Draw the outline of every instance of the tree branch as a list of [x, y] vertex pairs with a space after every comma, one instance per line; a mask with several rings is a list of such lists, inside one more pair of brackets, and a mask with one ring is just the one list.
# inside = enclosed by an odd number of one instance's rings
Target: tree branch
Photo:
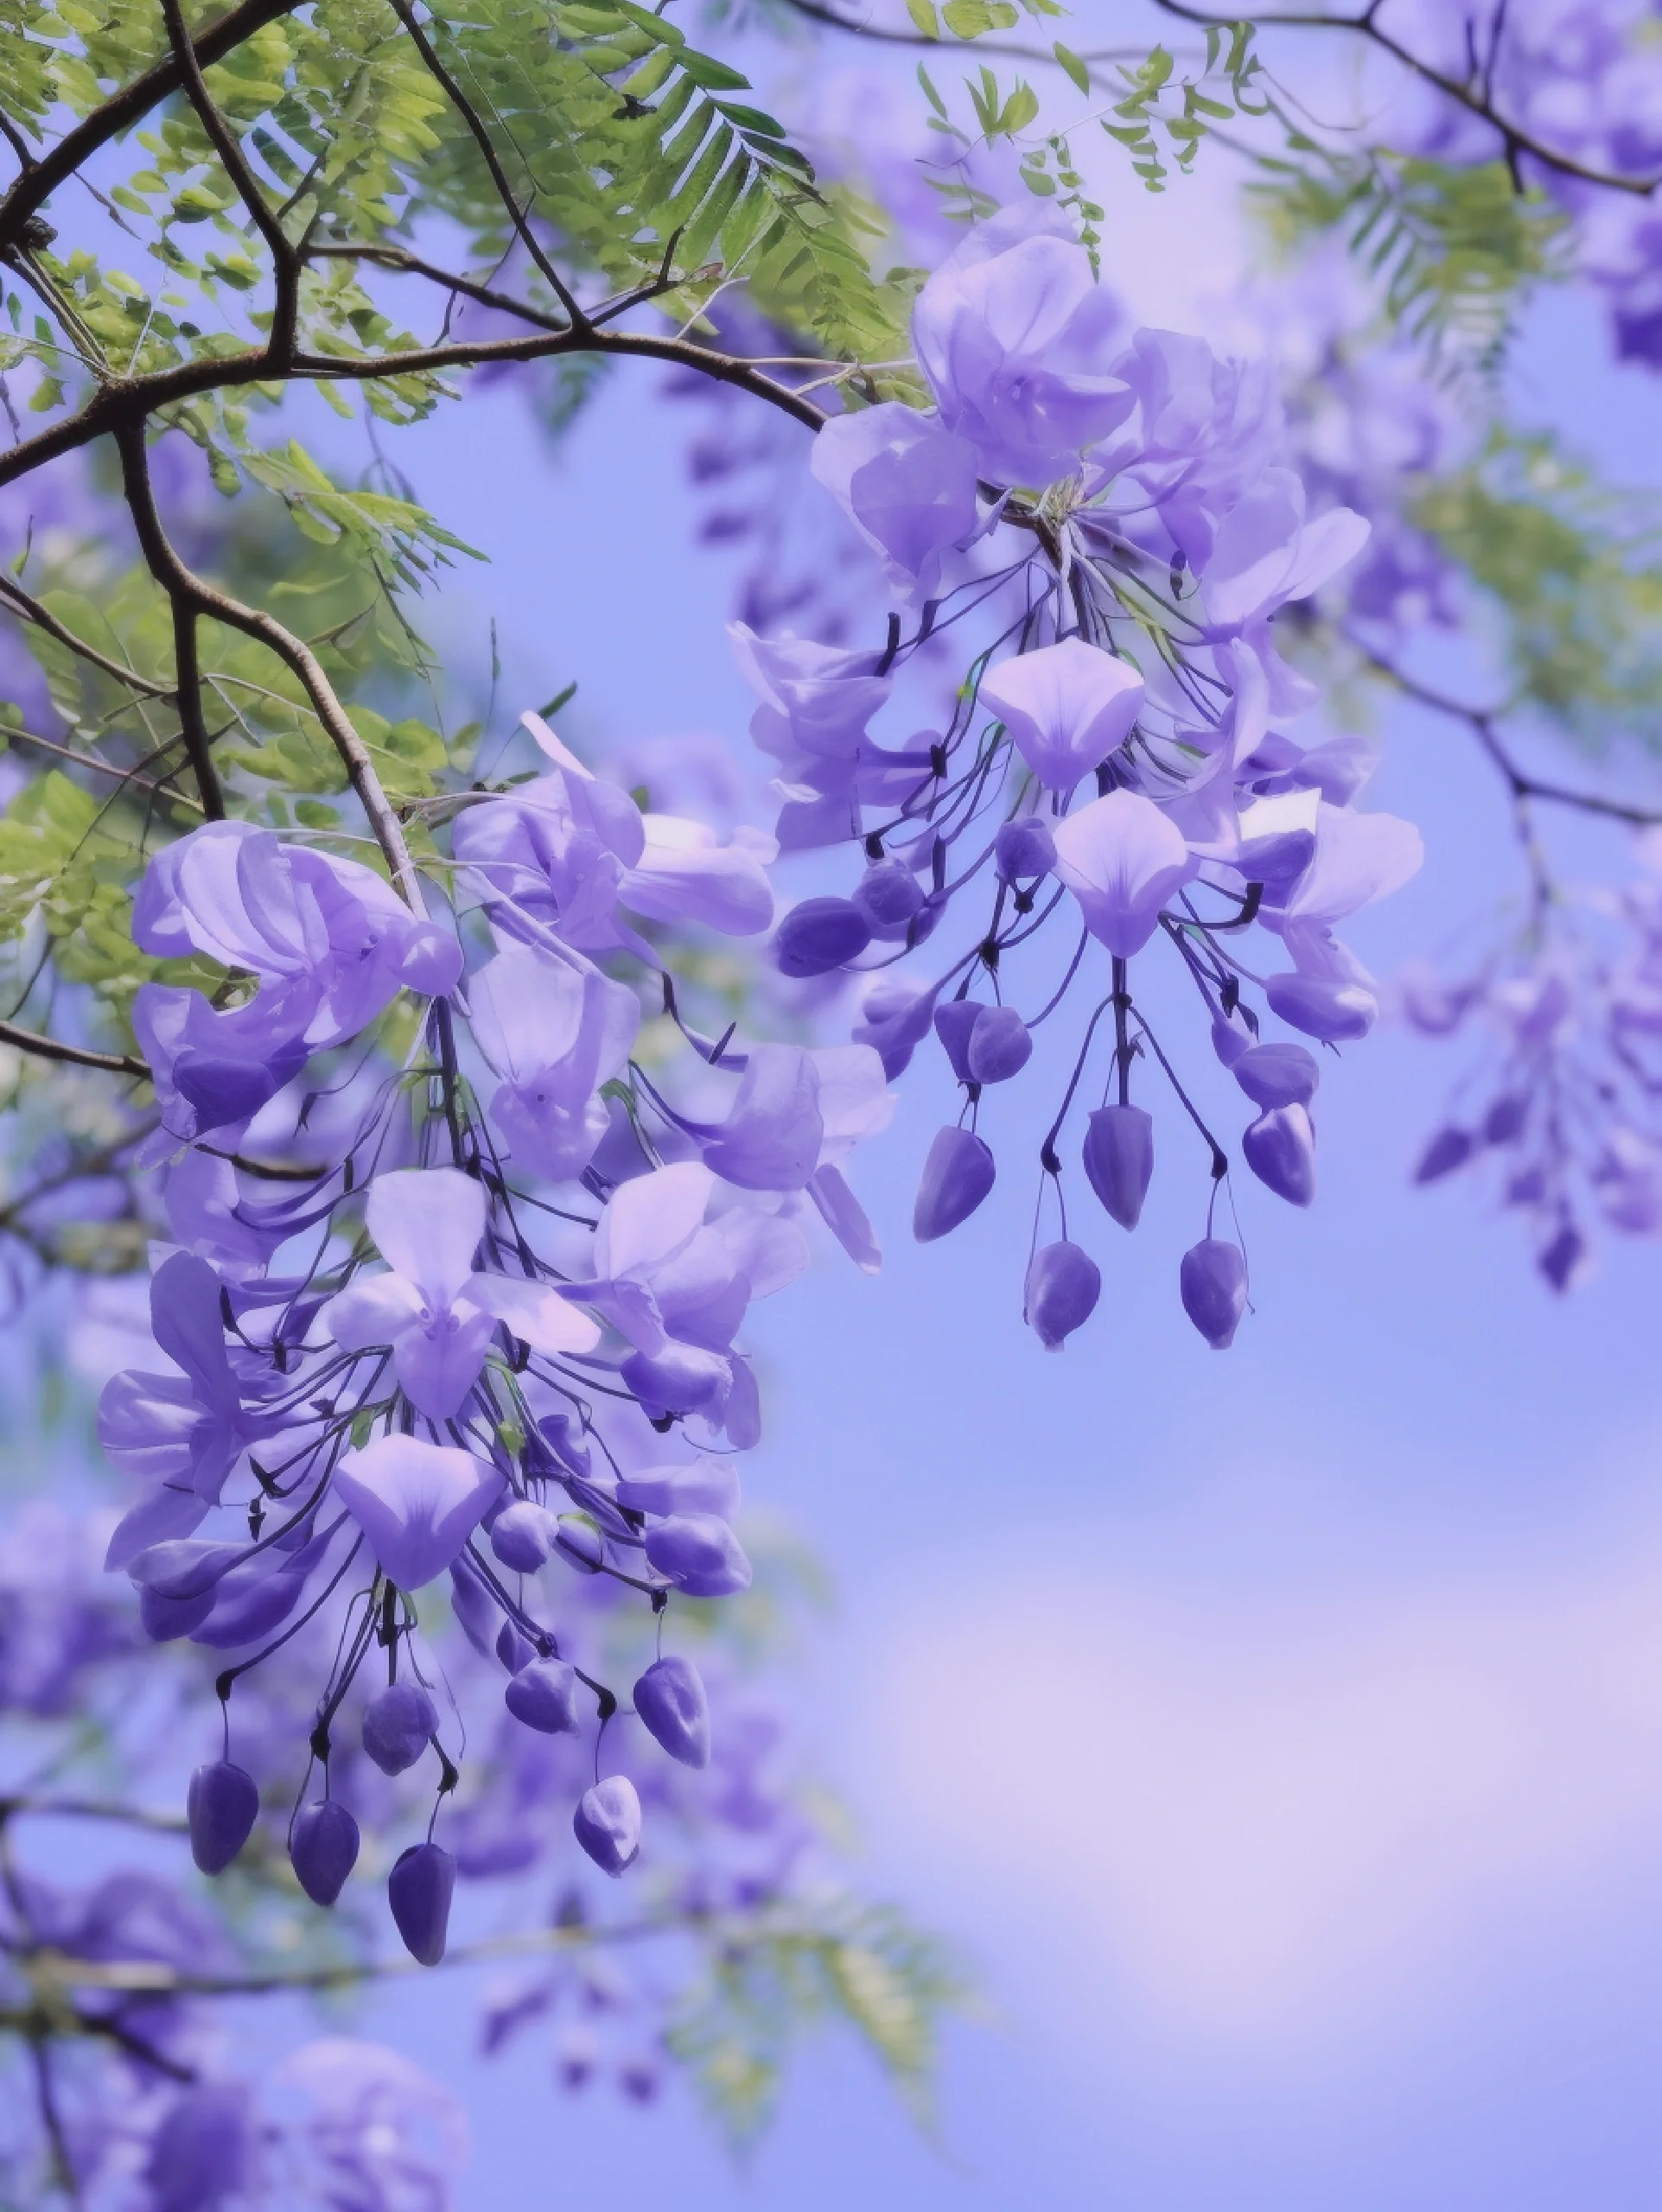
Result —
[[0, 572], [0, 606], [46, 632], [80, 657], [143, 696], [169, 702], [176, 696], [172, 688], [143, 676], [97, 650], [69, 629], [12, 579]]
[[136, 1056], [111, 1054], [68, 1044], [56, 1039], [25, 1029], [9, 1020], [0, 1020], [0, 1044], [8, 1044], [35, 1057], [150, 1079], [151, 1071], [147, 1063]]

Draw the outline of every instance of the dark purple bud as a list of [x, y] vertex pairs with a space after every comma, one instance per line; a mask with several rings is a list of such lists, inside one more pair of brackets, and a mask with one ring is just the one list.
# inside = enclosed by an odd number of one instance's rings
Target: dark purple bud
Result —
[[556, 1548], [569, 1562], [584, 1573], [600, 1573], [604, 1559], [604, 1546], [599, 1533], [587, 1519], [576, 1515], [560, 1515], [557, 1523]]
[[725, 1521], [712, 1514], [689, 1513], [672, 1516], [646, 1530], [645, 1553], [652, 1566], [691, 1597], [717, 1597], [734, 1594], [748, 1587], [752, 1578], [751, 1564]]
[[516, 1675], [536, 1656], [535, 1648], [511, 1620], [504, 1619], [494, 1643], [497, 1658], [510, 1675]]
[[303, 1891], [319, 1907], [333, 1906], [357, 1861], [360, 1849], [359, 1825], [348, 1809], [337, 1801], [328, 1799], [307, 1804], [296, 1817], [290, 1845], [291, 1862]]
[[1254, 1038], [1246, 1027], [1241, 1014], [1238, 1012], [1227, 1020], [1214, 1019], [1211, 1026], [1211, 1039], [1215, 1054], [1224, 1067], [1230, 1068], [1253, 1046]]
[[899, 861], [886, 860], [870, 867], [852, 893], [850, 903], [876, 938], [904, 938], [908, 925], [924, 905], [924, 892], [912, 871]]
[[455, 1862], [449, 1853], [430, 1840], [406, 1849], [394, 1865], [388, 1879], [389, 1904], [400, 1936], [410, 1954], [423, 1966], [439, 1964], [445, 1953], [449, 1917], [455, 1877]]
[[204, 1874], [217, 1875], [236, 1859], [252, 1832], [258, 1812], [258, 1789], [252, 1775], [229, 1761], [220, 1760], [198, 1766], [188, 1784], [187, 1809], [192, 1853], [195, 1865]]
[[1523, 1094], [1503, 1095], [1493, 1102], [1487, 1112], [1483, 1125], [1484, 1140], [1490, 1145], [1503, 1146], [1513, 1142], [1522, 1132], [1528, 1114], [1528, 1099]]
[[1566, 1224], [1538, 1256], [1538, 1266], [1554, 1290], [1561, 1294], [1569, 1289], [1584, 1253], [1583, 1238], [1573, 1225]]
[[522, 1724], [539, 1732], [553, 1735], [576, 1732], [580, 1725], [576, 1707], [579, 1681], [572, 1667], [555, 1657], [534, 1658], [514, 1675], [503, 1693], [507, 1709]]
[[1315, 1192], [1315, 1150], [1314, 1132], [1307, 1109], [1302, 1105], [1294, 1104], [1267, 1109], [1243, 1134], [1242, 1150], [1248, 1166], [1268, 1188], [1292, 1204], [1304, 1208], [1312, 1203]]
[[1304, 1048], [1285, 1041], [1255, 1045], [1239, 1056], [1232, 1067], [1236, 1081], [1251, 1101], [1262, 1109], [1271, 1109], [1290, 1105], [1309, 1106], [1320, 1083], [1320, 1067], [1315, 1057]]
[[204, 1623], [213, 1610], [217, 1592], [211, 1588], [189, 1598], [170, 1599], [150, 1588], [140, 1589], [138, 1611], [141, 1625], [150, 1641], [160, 1643], [188, 1636]]
[[1154, 1164], [1153, 1122], [1148, 1111], [1129, 1104], [1110, 1104], [1090, 1115], [1082, 1152], [1083, 1166], [1092, 1188], [1110, 1216], [1129, 1230], [1137, 1227], [1151, 1180]]
[[968, 1056], [970, 1039], [984, 1007], [979, 1002], [965, 999], [950, 1001], [936, 1008], [933, 1025], [959, 1082], [971, 1082]]
[[414, 1682], [400, 1681], [388, 1685], [370, 1700], [362, 1719], [363, 1747], [373, 1762], [384, 1772], [393, 1777], [407, 1770], [419, 1759], [437, 1727], [437, 1713], [428, 1694]]
[[950, 1232], [975, 1211], [993, 1187], [997, 1167], [990, 1147], [972, 1131], [949, 1126], [938, 1132], [927, 1158], [914, 1207], [914, 1232], [918, 1242], [930, 1242]]
[[1033, 1047], [1028, 1027], [1013, 1007], [997, 1006], [983, 1006], [969, 1039], [967, 1058], [971, 1080], [983, 1084], [1000, 1083], [1016, 1075], [1030, 1058]]
[[832, 897], [816, 897], [802, 901], [786, 916], [776, 933], [774, 948], [775, 966], [786, 976], [802, 980], [840, 969], [863, 951], [871, 940], [871, 928], [863, 914], [850, 900]]
[[582, 1848], [603, 1872], [614, 1878], [621, 1875], [633, 1861], [639, 1850], [642, 1814], [634, 1785], [624, 1776], [613, 1776], [596, 1783], [584, 1793], [574, 1814], [573, 1830]]
[[1476, 1147], [1472, 1133], [1451, 1124], [1436, 1132], [1427, 1144], [1413, 1173], [1416, 1185], [1429, 1185], [1456, 1171], [1469, 1160]]
[[1098, 1303], [1102, 1285], [1098, 1268], [1083, 1249], [1070, 1242], [1060, 1241], [1038, 1249], [1029, 1264], [1025, 1282], [1024, 1318], [1035, 1330], [1048, 1351], [1060, 1351], [1067, 1337], [1087, 1320]]
[[685, 1659], [673, 1656], [659, 1659], [634, 1683], [633, 1700], [636, 1714], [659, 1745], [672, 1758], [691, 1767], [702, 1769], [708, 1764], [710, 1746], [709, 1713], [705, 1690], [697, 1671]]
[[1288, 971], [1269, 977], [1264, 992], [1270, 1008], [1291, 1027], [1326, 1042], [1354, 1041], [1368, 1035], [1379, 1012], [1377, 999], [1363, 987]]
[[1048, 874], [1054, 863], [1055, 848], [1050, 827], [1041, 817], [1024, 816], [1002, 824], [996, 839], [996, 863], [999, 874], [1009, 883]]
[[247, 2089], [240, 2084], [199, 2083], [183, 2089], [155, 2130], [143, 2174], [146, 2212], [215, 2212], [232, 2200], [245, 2201], [258, 2139]]
[[618, 2081], [621, 2090], [631, 2101], [640, 2105], [648, 2105], [655, 2101], [662, 2087], [662, 2073], [658, 2064], [651, 2057], [635, 2056], [624, 2062], [618, 2069]]
[[1213, 1350], [1226, 1349], [1233, 1340], [1246, 1300], [1246, 1272], [1244, 1255], [1237, 1246], [1225, 1241], [1210, 1237], [1196, 1244], [1183, 1256], [1180, 1274], [1181, 1297], [1187, 1314]]
[[1547, 1192], [1547, 1179], [1542, 1167], [1537, 1164], [1526, 1166], [1509, 1179], [1506, 1185], [1505, 1197], [1506, 1204], [1526, 1207], [1538, 1206], [1545, 1198]]
[[519, 1500], [506, 1506], [492, 1525], [489, 1539], [497, 1560], [516, 1573], [535, 1573], [546, 1562], [554, 1542], [553, 1518], [544, 1507], [527, 1500]]

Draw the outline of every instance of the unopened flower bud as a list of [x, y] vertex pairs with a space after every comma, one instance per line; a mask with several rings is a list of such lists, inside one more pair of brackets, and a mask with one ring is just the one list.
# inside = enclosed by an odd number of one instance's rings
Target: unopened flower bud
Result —
[[990, 1147], [979, 1136], [966, 1129], [948, 1126], [936, 1134], [926, 1161], [914, 1207], [914, 1232], [918, 1242], [930, 1242], [950, 1232], [976, 1211], [991, 1190], [996, 1178], [996, 1165]]
[[934, 1027], [958, 1081], [967, 1083], [972, 1080], [968, 1058], [970, 1039], [984, 1008], [979, 1001], [966, 999], [949, 1001], [935, 1008]]
[[1566, 1224], [1538, 1255], [1537, 1265], [1554, 1290], [1561, 1294], [1569, 1288], [1577, 1272], [1585, 1253], [1584, 1240], [1573, 1224]]
[[997, 832], [995, 849], [997, 870], [1007, 883], [1033, 879], [1047, 874], [1054, 864], [1055, 847], [1050, 827], [1041, 817], [1028, 815], [1004, 823]]
[[516, 1675], [536, 1656], [535, 1648], [511, 1619], [504, 1619], [494, 1641], [497, 1658], [510, 1675]]
[[1232, 1069], [1236, 1062], [1252, 1046], [1255, 1039], [1238, 1011], [1226, 1019], [1213, 1019], [1211, 1027], [1211, 1039], [1216, 1057], [1225, 1067]]
[[490, 1539], [494, 1554], [501, 1564], [517, 1573], [536, 1573], [547, 1560], [554, 1541], [553, 1519], [545, 1508], [529, 1500], [517, 1500], [505, 1508], [491, 1526]]
[[1249, 1167], [1266, 1186], [1291, 1204], [1302, 1207], [1311, 1205], [1315, 1193], [1315, 1153], [1314, 1131], [1306, 1108], [1299, 1103], [1269, 1109], [1247, 1128], [1242, 1138], [1242, 1152]]
[[437, 1727], [437, 1714], [430, 1697], [417, 1684], [399, 1681], [379, 1690], [366, 1705], [362, 1719], [362, 1741], [366, 1754], [381, 1770], [394, 1777], [413, 1765], [420, 1758]]
[[839, 969], [864, 951], [871, 938], [871, 928], [863, 914], [849, 899], [818, 896], [801, 902], [786, 915], [776, 931], [774, 950], [775, 965], [782, 975], [797, 979], [811, 978]]
[[1320, 1082], [1320, 1068], [1315, 1058], [1304, 1048], [1288, 1042], [1271, 1042], [1251, 1046], [1234, 1062], [1232, 1071], [1243, 1090], [1259, 1108], [1270, 1109], [1290, 1105], [1309, 1106]]
[[1292, 1027], [1326, 1042], [1353, 1041], [1367, 1036], [1377, 1019], [1379, 1005], [1372, 994], [1357, 983], [1344, 983], [1288, 970], [1267, 978], [1264, 995], [1272, 1011]]
[[360, 1827], [349, 1810], [337, 1801], [328, 1799], [307, 1804], [296, 1816], [290, 1845], [290, 1860], [303, 1891], [319, 1907], [333, 1906], [356, 1863], [360, 1849]]
[[924, 904], [924, 892], [913, 872], [899, 861], [887, 859], [870, 867], [855, 889], [850, 901], [875, 937], [887, 939], [904, 938], [908, 925]]
[[657, 1660], [634, 1684], [633, 1700], [636, 1714], [659, 1745], [675, 1759], [692, 1768], [704, 1768], [710, 1758], [710, 1724], [706, 1692], [697, 1672], [686, 1659], [672, 1656]]
[[620, 1876], [634, 1860], [640, 1848], [641, 1811], [635, 1787], [626, 1777], [614, 1776], [601, 1781], [584, 1792], [573, 1816], [573, 1830], [582, 1848], [603, 1872], [614, 1877]]
[[603, 1542], [597, 1530], [587, 1518], [582, 1516], [567, 1514], [557, 1516], [556, 1548], [570, 1564], [587, 1573], [600, 1573], [604, 1559]]
[[1435, 1133], [1423, 1149], [1414, 1171], [1413, 1179], [1417, 1185], [1430, 1185], [1465, 1166], [1475, 1149], [1475, 1141], [1470, 1131], [1450, 1124]]
[[1512, 1144], [1521, 1133], [1527, 1119], [1529, 1101], [1525, 1095], [1509, 1094], [1497, 1098], [1487, 1109], [1483, 1122], [1483, 1136], [1486, 1142], [1495, 1147]]
[[578, 1681], [573, 1667], [551, 1656], [532, 1660], [517, 1672], [506, 1687], [504, 1696], [508, 1711], [524, 1725], [546, 1735], [575, 1732], [579, 1726], [576, 1707]]
[[1088, 1254], [1072, 1242], [1060, 1241], [1038, 1249], [1029, 1264], [1025, 1281], [1024, 1317], [1048, 1351], [1060, 1351], [1067, 1336], [1088, 1319], [1100, 1298], [1101, 1273]]
[[748, 1587], [752, 1578], [750, 1563], [727, 1522], [712, 1514], [692, 1513], [672, 1516], [646, 1530], [645, 1550], [651, 1565], [688, 1594], [703, 1598], [734, 1594]]
[[1153, 1121], [1147, 1110], [1131, 1105], [1113, 1103], [1098, 1109], [1089, 1116], [1081, 1159], [1089, 1184], [1109, 1215], [1129, 1230], [1137, 1227], [1152, 1178], [1154, 1161]]
[[252, 1830], [258, 1811], [258, 1789], [252, 1777], [236, 1764], [223, 1759], [198, 1766], [188, 1784], [187, 1810], [192, 1855], [197, 1868], [205, 1874], [218, 1875], [237, 1858]]
[[407, 1950], [421, 1965], [435, 1966], [443, 1959], [456, 1869], [454, 1857], [439, 1845], [428, 1841], [406, 1849], [394, 1865], [388, 1879], [389, 1903], [398, 1933]]
[[1236, 1245], [1209, 1236], [1184, 1254], [1180, 1270], [1181, 1297], [1186, 1313], [1213, 1350], [1226, 1349], [1232, 1343], [1245, 1308], [1246, 1295], [1246, 1273], [1244, 1255]]
[[995, 1084], [1010, 1078], [1027, 1064], [1033, 1049], [1030, 1033], [1021, 1016], [1011, 1007], [983, 1006], [970, 1037], [966, 1057], [971, 1079], [978, 1084]]

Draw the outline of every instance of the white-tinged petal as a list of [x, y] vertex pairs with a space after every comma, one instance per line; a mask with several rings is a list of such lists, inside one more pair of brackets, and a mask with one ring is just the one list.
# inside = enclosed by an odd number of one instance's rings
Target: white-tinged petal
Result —
[[701, 1163], [683, 1160], [625, 1182], [603, 1208], [595, 1239], [595, 1273], [602, 1277], [614, 1277], [653, 1267], [686, 1243], [702, 1224], [715, 1178]]
[[486, 1198], [481, 1183], [454, 1168], [398, 1170], [378, 1177], [372, 1185], [366, 1211], [366, 1225], [377, 1248], [393, 1268], [419, 1287], [428, 1306], [435, 1311], [451, 1303], [472, 1273], [474, 1255], [485, 1230]]
[[392, 1345], [404, 1331], [419, 1323], [423, 1306], [420, 1290], [404, 1276], [391, 1272], [355, 1281], [323, 1306], [318, 1319], [341, 1350], [354, 1353], [372, 1346]]
[[521, 1278], [474, 1274], [466, 1286], [466, 1299], [507, 1326], [513, 1334], [536, 1350], [551, 1354], [588, 1352], [600, 1342], [601, 1331], [595, 1320], [549, 1285]]

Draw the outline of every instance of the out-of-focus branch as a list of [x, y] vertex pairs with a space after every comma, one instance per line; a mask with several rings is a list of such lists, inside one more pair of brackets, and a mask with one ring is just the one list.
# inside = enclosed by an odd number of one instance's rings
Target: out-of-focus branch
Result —
[[8, 1044], [35, 1057], [148, 1079], [151, 1071], [147, 1063], [135, 1056], [107, 1053], [71, 1044], [22, 1027], [11, 1021], [0, 1020], [0, 1044]]

